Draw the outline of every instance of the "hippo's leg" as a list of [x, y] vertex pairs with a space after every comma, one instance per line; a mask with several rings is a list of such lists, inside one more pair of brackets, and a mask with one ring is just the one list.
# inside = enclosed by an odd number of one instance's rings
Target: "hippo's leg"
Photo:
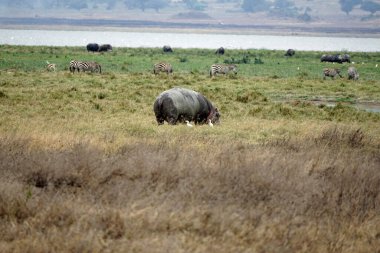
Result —
[[177, 119], [177, 118], [169, 116], [167, 118], [167, 122], [171, 125], [176, 125]]
[[157, 120], [158, 125], [163, 125], [164, 123], [164, 119], [161, 117], [156, 117], [156, 122]]

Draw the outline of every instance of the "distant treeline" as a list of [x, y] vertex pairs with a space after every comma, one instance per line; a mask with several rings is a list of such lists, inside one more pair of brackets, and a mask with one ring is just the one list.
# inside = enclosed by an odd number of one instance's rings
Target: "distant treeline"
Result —
[[[37, 1], [23, 0], [0, 0], [0, 6], [5, 7], [9, 7], [25, 9], [39, 8], [52, 9], [71, 9], [75, 10], [90, 9], [105, 9], [110, 10], [121, 7], [129, 9], [139, 9], [142, 11], [149, 9], [153, 9], [159, 12], [159, 10], [170, 6], [177, 6], [181, 8], [198, 11], [203, 11], [217, 4], [223, 4], [227, 2], [233, 2], [235, 7], [230, 7], [235, 11], [239, 9], [244, 12], [265, 12], [271, 16], [277, 16], [291, 18], [297, 18], [304, 21], [310, 21], [312, 18], [310, 13], [314, 10], [307, 4], [303, 6], [298, 6], [296, 2], [292, 0], [277, 0], [273, 1], [267, 0], [218, 0], [214, 2], [199, 0], [184, 0], [180, 1], [168, 0], [83, 0], [79, 1], [75, 0], [41, 0]], [[348, 15], [356, 8], [358, 8], [373, 15], [380, 10], [380, 4], [378, 1], [364, 0], [333, 0], [339, 2], [340, 10]], [[319, 2], [323, 5], [322, 1]]]
[[[280, 31], [284, 30], [275, 25], [262, 25], [252, 24], [246, 25], [224, 24], [191, 23], [179, 22], [164, 22], [140, 20], [122, 20], [116, 19], [112, 20], [106, 19], [76, 19], [54, 18], [8, 18], [0, 17], [0, 24], [5, 25], [58, 25], [81, 26], [96, 26], [129, 27], [133, 27], [137, 28], [142, 27], [158, 28], [162, 27], [173, 28], [180, 28], [203, 29], [207, 28], [212, 29], [266, 29], [276, 31]], [[339, 33], [356, 34], [380, 34], [380, 27], [355, 27], [351, 28], [333, 27], [313, 27], [311, 31], [316, 32], [335, 34]], [[293, 32], [309, 32], [310, 28], [302, 26], [297, 27], [293, 26], [291, 28]]]

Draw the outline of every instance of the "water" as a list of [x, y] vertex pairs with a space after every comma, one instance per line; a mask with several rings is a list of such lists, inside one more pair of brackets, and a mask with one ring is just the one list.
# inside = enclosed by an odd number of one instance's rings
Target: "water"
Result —
[[[380, 105], [379, 103], [363, 102], [358, 102], [354, 104], [345, 104], [351, 106], [359, 110], [363, 110], [368, 112], [379, 113], [380, 113]], [[306, 102], [310, 102], [315, 105], [319, 106], [320, 105], [324, 105], [328, 107], [334, 107], [338, 104], [335, 102], [326, 101], [318, 100], [312, 100]]]
[[22, 30], [0, 29], [0, 44], [19, 45], [64, 46], [84, 46], [91, 42], [95, 42], [101, 44], [110, 44], [116, 47], [161, 47], [165, 44], [175, 48], [202, 48], [215, 49], [222, 46], [229, 49], [259, 49], [284, 50], [291, 48], [298, 50], [313, 51], [335, 51], [378, 52], [380, 51], [380, 38], [365, 38], [319, 37], [287, 36], [259, 35], [208, 34], [199, 34], [193, 33], [187, 34], [183, 33], [145, 32], [127, 32], [105, 31], [64, 31], [42, 30]]

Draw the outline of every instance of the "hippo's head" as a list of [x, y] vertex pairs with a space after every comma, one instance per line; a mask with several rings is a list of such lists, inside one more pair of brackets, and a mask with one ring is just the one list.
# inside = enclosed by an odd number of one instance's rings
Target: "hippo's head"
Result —
[[207, 122], [210, 118], [212, 120], [210, 121], [214, 124], [219, 124], [220, 122], [220, 118], [221, 116], [217, 108], [215, 108], [210, 114], [207, 119]]

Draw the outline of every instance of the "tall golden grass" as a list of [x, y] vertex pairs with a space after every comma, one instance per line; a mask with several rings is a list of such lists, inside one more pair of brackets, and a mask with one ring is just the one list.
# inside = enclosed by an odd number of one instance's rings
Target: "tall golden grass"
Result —
[[259, 144], [245, 144], [240, 142], [224, 143], [207, 139], [199, 139], [203, 146], [186, 145], [184, 140], [179, 134], [172, 140], [161, 137], [159, 142], [142, 140], [122, 146], [117, 151], [110, 153], [84, 140], [78, 140], [72, 145], [59, 150], [33, 146], [33, 140], [2, 136], [0, 144], [0, 159], [2, 166], [0, 181], [0, 252], [376, 252], [380, 247], [380, 193], [380, 145], [372, 142], [361, 130], [335, 126], [327, 128], [314, 137], [290, 138]]

